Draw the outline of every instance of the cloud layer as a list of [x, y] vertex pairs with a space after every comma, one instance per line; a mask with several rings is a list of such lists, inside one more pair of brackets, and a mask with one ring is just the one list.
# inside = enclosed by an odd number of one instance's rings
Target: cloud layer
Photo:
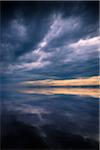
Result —
[[81, 79], [83, 78], [77, 79], [63, 80], [44, 80], [32, 81], [28, 81], [20, 83], [22, 85], [26, 85], [41, 86], [95, 86], [99, 85], [99, 82], [100, 76], [94, 76], [89, 78], [85, 78]]
[[1, 12], [2, 22], [1, 26], [2, 32], [1, 57], [1, 67], [0, 71], [3, 75], [7, 76], [11, 75], [12, 77], [17, 79], [21, 79], [25, 77], [25, 80], [34, 79], [65, 79], [88, 76], [94, 76], [98, 75], [98, 64], [99, 58], [98, 54], [100, 38], [98, 34], [99, 24], [99, 16], [98, 2], [75, 2], [77, 3], [71, 2], [42, 2], [44, 3], [38, 2], [25, 2], [24, 5], [20, 2], [10, 3], [6, 2], [2, 2], [2, 14]]

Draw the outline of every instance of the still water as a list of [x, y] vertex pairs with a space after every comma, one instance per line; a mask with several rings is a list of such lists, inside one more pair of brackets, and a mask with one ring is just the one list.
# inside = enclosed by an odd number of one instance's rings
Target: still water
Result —
[[15, 149], [13, 148], [22, 149], [62, 149], [80, 149], [78, 150], [85, 149], [91, 149], [95, 150], [98, 149], [99, 135], [99, 104], [98, 93], [99, 93], [98, 89], [88, 88], [26, 88], [15, 86], [8, 85], [3, 85], [2, 89], [1, 114], [1, 133], [2, 149], [8, 149], [6, 148]]

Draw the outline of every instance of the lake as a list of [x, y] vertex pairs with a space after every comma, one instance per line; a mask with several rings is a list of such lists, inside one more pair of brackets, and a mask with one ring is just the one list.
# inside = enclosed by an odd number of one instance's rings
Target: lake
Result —
[[85, 88], [45, 88], [41, 87], [41, 88], [29, 88], [15, 86], [11, 84], [5, 84], [2, 86], [2, 90], [1, 113], [1, 136], [2, 145], [1, 145], [3, 149], [9, 149], [7, 148], [13, 149], [17, 148], [18, 149], [76, 149], [80, 149], [78, 150], [85, 149], [98, 149], [99, 135], [99, 108], [98, 89]]

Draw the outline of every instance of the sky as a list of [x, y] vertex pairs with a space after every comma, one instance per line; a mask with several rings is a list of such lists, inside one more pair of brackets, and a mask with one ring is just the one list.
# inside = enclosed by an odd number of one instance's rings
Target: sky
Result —
[[62, 1], [36, 2], [32, 1], [28, 2], [23, 2], [18, 1], [14, 2], [3, 2], [2, 0], [1, 5], [1, 42], [0, 73], [2, 77], [9, 78], [16, 82], [20, 81], [37, 80], [47, 79], [58, 80], [97, 76], [99, 73], [99, 54], [98, 56], [100, 39], [99, 34], [99, 1], [69, 1], [71, 2], [66, 1], [60, 2]]
[[83, 78], [74, 79], [64, 80], [66, 79], [60, 80], [54, 80], [50, 79], [42, 80], [30, 81], [26, 81], [19, 84], [19, 85], [23, 85], [34, 86], [32, 85], [37, 86], [94, 86], [92, 85], [97, 86], [99, 85], [100, 76], [92, 76], [94, 77], [90, 77], [86, 78], [87, 77]]

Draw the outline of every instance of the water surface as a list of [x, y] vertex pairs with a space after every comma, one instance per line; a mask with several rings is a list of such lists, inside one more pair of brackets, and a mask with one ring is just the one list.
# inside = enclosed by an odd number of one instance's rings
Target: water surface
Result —
[[80, 88], [27, 88], [12, 86], [8, 84], [8, 86], [4, 87], [2, 91], [2, 99], [3, 97], [2, 106], [2, 133], [1, 131], [2, 137], [2, 147], [5, 148], [40, 148], [53, 149], [51, 148], [58, 149], [70, 149], [68, 148], [77, 149], [98, 149], [99, 131], [99, 108], [98, 89]]

